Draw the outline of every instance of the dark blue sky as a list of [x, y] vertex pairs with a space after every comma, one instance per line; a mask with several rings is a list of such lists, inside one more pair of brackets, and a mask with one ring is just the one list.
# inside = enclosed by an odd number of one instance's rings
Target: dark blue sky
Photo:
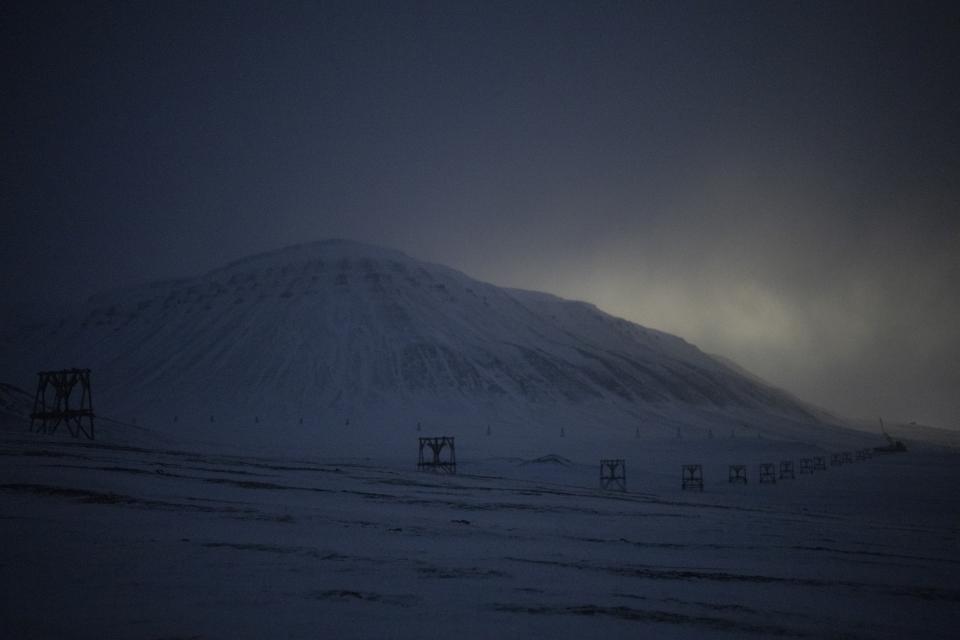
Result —
[[534, 288], [591, 301], [618, 315], [682, 335], [708, 350], [724, 354], [807, 399], [846, 413], [960, 426], [960, 197], [960, 6], [951, 3], [729, 2], [512, 2], [6, 3], [0, 12], [3, 48], [2, 295], [8, 310], [68, 303], [105, 288], [204, 271], [228, 260], [292, 243], [336, 235], [391, 246], [498, 284]]

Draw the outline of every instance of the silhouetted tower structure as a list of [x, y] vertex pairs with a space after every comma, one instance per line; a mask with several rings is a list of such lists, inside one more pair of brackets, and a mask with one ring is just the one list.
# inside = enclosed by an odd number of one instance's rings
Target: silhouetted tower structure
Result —
[[600, 485], [601, 489], [608, 490], [626, 491], [625, 459], [602, 459], [600, 462]]
[[[456, 461], [454, 437], [442, 436], [440, 437], [419, 437], [419, 448], [418, 471], [428, 471], [436, 473], [456, 474]], [[425, 450], [429, 450], [432, 455], [425, 458]], [[446, 450], [446, 456], [443, 455]]]
[[747, 469], [746, 465], [729, 465], [728, 478], [728, 482], [734, 484], [747, 484]]
[[795, 479], [794, 465], [792, 460], [788, 461], [781, 461], [779, 468], [779, 479]]
[[[31, 431], [48, 434], [53, 434], [61, 423], [65, 423], [71, 435], [76, 438], [82, 435], [91, 440], [95, 439], [93, 406], [89, 369], [70, 369], [57, 371], [38, 372], [38, 384], [33, 411], [31, 415]], [[72, 391], [79, 385], [80, 389], [78, 406], [71, 406], [71, 398], [78, 400]]]
[[776, 474], [776, 466], [772, 463], [764, 463], [759, 465], [759, 484], [776, 484], [777, 475]]
[[682, 490], [694, 490], [703, 491], [703, 476], [702, 465], [698, 464], [691, 464], [687, 465], [682, 465]]

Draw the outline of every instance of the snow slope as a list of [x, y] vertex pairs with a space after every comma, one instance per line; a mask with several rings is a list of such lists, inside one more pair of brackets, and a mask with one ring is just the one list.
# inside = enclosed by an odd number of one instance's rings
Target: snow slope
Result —
[[10, 384], [0, 383], [0, 415], [11, 418], [26, 418], [32, 410], [33, 406], [33, 397], [24, 390]]
[[169, 280], [95, 296], [68, 318], [7, 331], [0, 344], [15, 345], [0, 355], [0, 378], [30, 388], [37, 370], [78, 366], [93, 368], [94, 400], [98, 414], [173, 434], [286, 448], [323, 443], [328, 447], [379, 446], [388, 449], [408, 441], [413, 426], [420, 422], [427, 432], [492, 427], [527, 443], [563, 432], [594, 437], [644, 437], [733, 435], [813, 441], [850, 440], [851, 432], [828, 425], [830, 417], [706, 354], [680, 338], [608, 315], [593, 306], [540, 293], [495, 287], [443, 266], [421, 262], [396, 251], [343, 240], [327, 240], [254, 256], [194, 278]]

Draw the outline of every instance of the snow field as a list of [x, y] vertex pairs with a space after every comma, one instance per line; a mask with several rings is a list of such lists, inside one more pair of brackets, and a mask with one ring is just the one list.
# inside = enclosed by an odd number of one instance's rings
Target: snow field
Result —
[[[754, 464], [807, 451], [802, 445], [743, 439], [718, 450], [716, 442], [639, 441], [616, 457], [627, 458], [628, 494], [606, 493], [596, 490], [599, 468], [593, 451], [577, 454], [575, 438], [563, 452], [569, 463], [530, 463], [532, 456], [478, 456], [458, 441], [458, 476], [415, 473], [416, 438], [410, 437], [408, 450], [373, 459], [288, 454], [280, 457], [152, 444], [126, 447], [4, 430], [0, 443], [0, 562], [6, 587], [2, 614], [9, 637], [145, 638], [306, 638], [435, 637], [449, 632], [465, 638], [647, 637], [670, 638], [741, 637], [948, 638], [960, 622], [960, 542], [956, 457], [947, 454], [919, 453], [885, 456], [768, 486], [754, 484]], [[680, 491], [680, 463], [704, 462], [706, 490], [703, 494]], [[751, 485], [726, 484], [726, 459], [750, 464]]]

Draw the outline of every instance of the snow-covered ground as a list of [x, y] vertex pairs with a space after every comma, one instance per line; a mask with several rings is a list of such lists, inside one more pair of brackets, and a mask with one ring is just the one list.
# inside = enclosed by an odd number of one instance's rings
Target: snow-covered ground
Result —
[[[0, 433], [0, 554], [3, 638], [340, 638], [777, 637], [854, 638], [954, 637], [960, 625], [960, 475], [957, 455], [932, 451], [881, 456], [766, 486], [756, 484], [756, 464], [830, 453], [808, 446], [759, 439], [635, 440], [609, 455], [627, 459], [628, 494], [599, 492], [596, 451], [577, 452], [576, 438], [566, 437], [538, 452], [569, 457], [536, 463], [528, 455], [477, 455], [469, 440], [458, 440], [459, 474], [450, 477], [415, 472], [416, 434], [411, 432], [408, 448], [377, 459], [330, 458], [317, 451], [273, 457], [142, 437], [139, 446], [117, 446], [108, 429], [97, 443], [73, 440], [65, 433], [39, 437], [10, 422]], [[705, 464], [706, 492], [680, 491], [680, 463]], [[749, 485], [728, 485], [726, 463], [749, 464]]]

